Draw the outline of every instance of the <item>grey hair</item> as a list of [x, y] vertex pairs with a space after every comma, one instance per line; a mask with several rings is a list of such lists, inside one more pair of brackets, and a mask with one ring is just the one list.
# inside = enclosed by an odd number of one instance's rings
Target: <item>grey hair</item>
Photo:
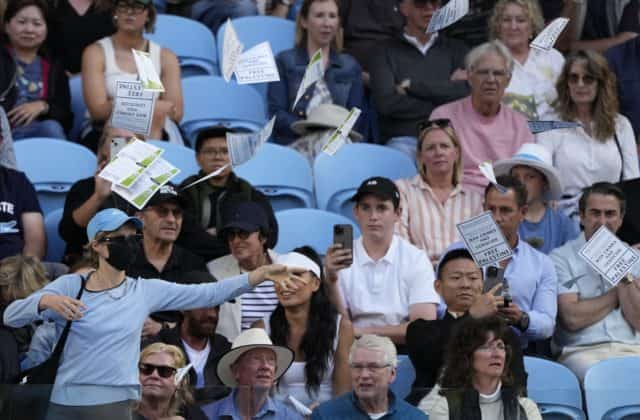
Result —
[[465, 59], [465, 67], [468, 72], [472, 72], [474, 69], [476, 64], [486, 55], [490, 53], [494, 53], [503, 58], [506, 64], [509, 74], [512, 74], [514, 66], [514, 60], [509, 50], [501, 41], [496, 39], [482, 44], [472, 49], [467, 55]]
[[380, 336], [372, 334], [363, 334], [360, 338], [355, 340], [352, 345], [349, 354], [349, 364], [353, 363], [352, 362], [353, 355], [357, 349], [365, 349], [375, 351], [383, 352], [383, 363], [395, 368], [397, 365], [397, 353], [396, 348], [392, 341], [387, 337]]

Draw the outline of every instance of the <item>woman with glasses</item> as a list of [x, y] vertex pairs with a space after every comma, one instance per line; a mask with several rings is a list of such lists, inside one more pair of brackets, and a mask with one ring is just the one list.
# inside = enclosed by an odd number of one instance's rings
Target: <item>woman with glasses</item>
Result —
[[554, 104], [559, 120], [577, 122], [581, 126], [544, 132], [537, 135], [538, 142], [548, 148], [552, 154], [553, 162], [563, 182], [563, 196], [559, 206], [569, 215], [576, 217], [578, 212], [577, 205], [582, 189], [598, 182], [615, 182], [640, 177], [634, 132], [628, 119], [618, 113], [619, 106], [614, 75], [609, 69], [606, 59], [597, 52], [581, 50], [568, 57], [557, 84], [558, 98]]
[[[285, 273], [285, 267], [278, 265], [266, 265], [249, 272], [215, 283], [192, 285], [180, 285], [160, 280], [128, 277], [123, 269], [132, 263], [140, 246], [136, 231], [142, 228], [142, 222], [137, 218], [129, 217], [122, 211], [111, 208], [98, 212], [87, 225], [88, 246], [98, 262], [96, 270], [89, 273], [82, 281], [78, 274], [65, 275], [24, 299], [15, 300], [4, 312], [4, 323], [9, 326], [20, 327], [39, 319], [53, 319], [60, 334], [68, 320], [72, 320], [70, 332], [63, 352], [52, 392], [48, 419], [130, 419], [130, 402], [139, 399], [139, 383], [135, 366], [139, 358], [141, 334], [145, 319], [153, 312], [216, 306], [245, 292], [265, 281], [267, 277]], [[300, 270], [292, 270], [291, 275], [295, 279]], [[76, 298], [84, 285], [80, 300]]]
[[441, 390], [428, 414], [431, 420], [543, 420], [535, 403], [524, 396], [524, 389], [513, 387], [513, 380], [508, 369], [511, 353], [510, 348], [506, 345], [508, 328], [504, 320], [495, 316], [477, 319], [469, 318], [463, 321], [449, 343], [444, 371], [440, 380]]
[[415, 177], [396, 181], [400, 196], [401, 217], [396, 226], [396, 232], [419, 248], [425, 251], [433, 264], [436, 264], [441, 254], [450, 244], [459, 240], [456, 224], [482, 212], [482, 195], [462, 187], [463, 170], [461, 146], [450, 120], [444, 119], [427, 120], [419, 124], [419, 133], [416, 158], [419, 173]]
[[148, 53], [155, 69], [161, 80], [165, 90], [156, 99], [149, 138], [162, 140], [171, 122], [178, 124], [183, 114], [183, 103], [180, 78], [180, 66], [174, 53], [144, 38], [144, 32], [153, 32], [157, 12], [151, 0], [118, 0], [115, 4], [113, 19], [116, 29], [113, 35], [101, 39], [88, 47], [83, 53], [82, 70], [83, 95], [92, 121], [92, 130], [83, 138], [82, 143], [95, 151], [104, 123], [108, 120], [112, 112], [116, 93], [116, 81], [137, 81], [139, 79], [132, 49]]

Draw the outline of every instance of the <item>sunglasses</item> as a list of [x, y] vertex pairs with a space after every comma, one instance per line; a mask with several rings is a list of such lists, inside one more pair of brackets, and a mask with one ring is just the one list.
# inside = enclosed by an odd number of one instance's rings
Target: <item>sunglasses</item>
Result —
[[123, 243], [126, 241], [132, 240], [134, 241], [138, 241], [142, 239], [142, 235], [140, 234], [132, 234], [130, 235], [120, 235], [109, 237], [104, 237], [97, 240], [97, 242], [102, 243]]
[[232, 240], [236, 237], [237, 237], [242, 240], [244, 240], [248, 239], [250, 235], [255, 232], [251, 232], [239, 229], [230, 229], [226, 231], [226, 236], [228, 240]]
[[139, 371], [143, 374], [147, 376], [151, 375], [153, 372], [157, 370], [159, 376], [163, 378], [169, 378], [174, 375], [177, 371], [177, 369], [173, 367], [169, 366], [155, 365], [147, 363], [140, 363], [138, 367], [139, 367]]
[[153, 206], [149, 208], [152, 210], [159, 216], [163, 218], [167, 217], [170, 213], [172, 214], [174, 218], [179, 218], [183, 216], [183, 211], [181, 207], [170, 208], [162, 206]]
[[418, 132], [421, 133], [424, 129], [435, 127], [443, 129], [448, 127], [452, 127], [451, 120], [447, 118], [441, 118], [437, 119], [432, 120], [426, 119], [418, 123]]
[[568, 77], [568, 82], [571, 84], [577, 84], [582, 80], [583, 85], [590, 85], [594, 84], [597, 80], [597, 78], [591, 75], [581, 75], [573, 73], [571, 73]]
[[141, 3], [137, 2], [118, 2], [116, 5], [116, 9], [119, 11], [124, 12], [131, 11], [136, 14], [139, 13], [143, 12], [147, 7], [147, 6]]

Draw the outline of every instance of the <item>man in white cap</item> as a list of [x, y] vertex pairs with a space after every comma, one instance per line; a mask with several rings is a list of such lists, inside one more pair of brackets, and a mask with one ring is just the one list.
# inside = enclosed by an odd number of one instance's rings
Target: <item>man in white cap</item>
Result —
[[233, 342], [232, 349], [221, 357], [217, 366], [217, 375], [223, 384], [234, 389], [229, 396], [212, 404], [201, 407], [209, 419], [254, 419], [269, 420], [273, 419], [292, 420], [302, 419], [301, 415], [281, 402], [270, 397], [269, 392], [276, 382], [287, 370], [293, 361], [294, 355], [292, 350], [286, 347], [273, 345], [265, 330], [260, 328], [251, 328], [241, 333]]
[[563, 212], [549, 206], [550, 200], [558, 200], [562, 193], [562, 184], [556, 169], [553, 167], [551, 154], [543, 145], [528, 143], [522, 146], [512, 158], [501, 160], [494, 164], [495, 175], [510, 175], [517, 179], [527, 188], [527, 210], [523, 221], [519, 224], [518, 233], [520, 237], [542, 253], [548, 254], [554, 249], [561, 246], [568, 241], [576, 238], [580, 232], [578, 225]]

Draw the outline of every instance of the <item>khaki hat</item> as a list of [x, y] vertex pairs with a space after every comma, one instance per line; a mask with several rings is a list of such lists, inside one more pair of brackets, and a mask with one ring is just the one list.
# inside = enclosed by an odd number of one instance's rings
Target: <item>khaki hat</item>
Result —
[[277, 364], [275, 375], [275, 380], [279, 379], [287, 370], [291, 364], [294, 358], [294, 352], [287, 347], [274, 345], [264, 329], [260, 328], [250, 328], [241, 333], [233, 342], [231, 349], [220, 358], [217, 367], [217, 376], [223, 384], [229, 387], [237, 387], [238, 385], [232, 371], [231, 366], [245, 353], [251, 350], [264, 348], [273, 350], [276, 355]]
[[[347, 109], [334, 104], [321, 104], [311, 110], [306, 119], [297, 121], [291, 124], [291, 129], [296, 133], [300, 135], [305, 135], [312, 129], [324, 128], [331, 129], [337, 129], [345, 120], [350, 112]], [[362, 140], [362, 135], [355, 130], [351, 130], [349, 137], [354, 140]]]

